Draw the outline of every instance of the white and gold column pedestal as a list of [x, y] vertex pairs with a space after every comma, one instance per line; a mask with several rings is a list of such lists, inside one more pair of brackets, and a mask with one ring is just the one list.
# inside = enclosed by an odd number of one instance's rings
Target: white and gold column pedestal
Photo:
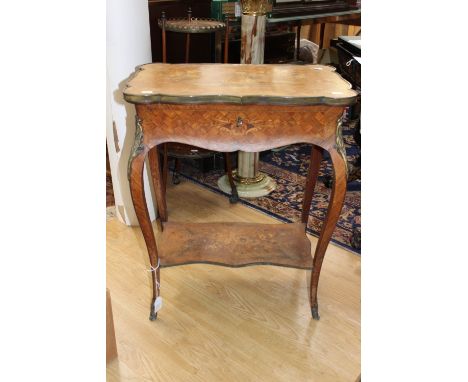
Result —
[[[253, 198], [265, 196], [276, 189], [276, 182], [270, 177], [258, 171], [259, 153], [239, 152], [238, 169], [233, 172], [233, 176], [239, 197], [246, 198]], [[222, 191], [231, 194], [231, 189], [227, 175], [225, 175], [218, 180], [218, 186]]]
[[[264, 64], [264, 59], [265, 32], [266, 22], [266, 14], [271, 6], [267, 0], [241, 0], [242, 6], [241, 42], [241, 63], [246, 64]], [[252, 198], [264, 196], [276, 189], [276, 184], [274, 180], [268, 176], [258, 171], [259, 153], [252, 153], [239, 151], [238, 156], [238, 168], [233, 174], [239, 197]], [[227, 176], [223, 176], [218, 181], [218, 185], [223, 192], [231, 193], [231, 188]]]

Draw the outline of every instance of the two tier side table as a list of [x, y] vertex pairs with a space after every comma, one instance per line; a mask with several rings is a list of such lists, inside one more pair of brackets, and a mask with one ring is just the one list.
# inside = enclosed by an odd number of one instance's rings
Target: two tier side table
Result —
[[[311, 313], [314, 319], [319, 319], [317, 294], [320, 273], [325, 253], [341, 211], [346, 191], [347, 167], [341, 131], [341, 119], [345, 108], [356, 101], [357, 95], [349, 83], [340, 77], [332, 67], [317, 65], [299, 66], [293, 65], [210, 64], [147, 64], [138, 68], [127, 85], [124, 95], [126, 101], [136, 105], [136, 129], [133, 147], [129, 160], [128, 170], [132, 199], [147, 248], [152, 271], [152, 286], [153, 294], [150, 310], [150, 320], [156, 319], [160, 298], [160, 267], [197, 263], [206, 263], [237, 267], [259, 264], [271, 264], [312, 270], [310, 294]], [[301, 222], [274, 224], [232, 223], [177, 223], [168, 221], [165, 194], [159, 163], [153, 168], [152, 175], [158, 211], [158, 229], [162, 231], [157, 244], [148, 212], [143, 184], [143, 169], [146, 156], [151, 155], [158, 162], [158, 144], [176, 142], [222, 152], [244, 151], [256, 152], [297, 143], [308, 143], [312, 145], [310, 165], [306, 181]], [[329, 151], [334, 171], [334, 180], [328, 210], [313, 257], [311, 253], [311, 244], [306, 235], [307, 221], [323, 150]]]

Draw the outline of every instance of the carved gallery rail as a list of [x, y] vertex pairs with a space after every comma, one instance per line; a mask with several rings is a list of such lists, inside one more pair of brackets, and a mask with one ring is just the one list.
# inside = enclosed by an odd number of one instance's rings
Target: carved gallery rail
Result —
[[[236, 267], [257, 264], [271, 264], [312, 270], [310, 298], [313, 319], [319, 319], [317, 297], [317, 288], [324, 255], [342, 208], [346, 190], [347, 167], [341, 133], [341, 117], [346, 106], [356, 101], [357, 93], [351, 89], [351, 85], [339, 76], [332, 67], [317, 65], [300, 66], [292, 65], [149, 64], [139, 67], [127, 85], [124, 95], [127, 101], [136, 105], [136, 129], [134, 145], [129, 161], [128, 173], [133, 203], [146, 244], [151, 265], [153, 294], [150, 319], [155, 320], [160, 306], [160, 267], [193, 263], [209, 263]], [[164, 186], [159, 161], [158, 146], [166, 142], [179, 142], [221, 152], [243, 151], [256, 152], [295, 143], [312, 143], [311, 161], [306, 183], [301, 223], [282, 224], [208, 223], [168, 223]], [[334, 182], [328, 210], [313, 258], [305, 230], [323, 149], [329, 151], [334, 169]], [[143, 165], [148, 154], [155, 165], [151, 169], [158, 209], [158, 229], [162, 230], [160, 242], [157, 246], [146, 204], [143, 183]]]

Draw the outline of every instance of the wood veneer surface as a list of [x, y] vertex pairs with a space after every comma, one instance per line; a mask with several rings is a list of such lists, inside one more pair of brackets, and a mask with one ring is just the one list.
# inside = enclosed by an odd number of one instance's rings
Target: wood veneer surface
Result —
[[159, 247], [159, 253], [161, 261], [161, 266], [188, 264], [196, 262], [229, 265], [235, 267], [261, 263], [263, 264], [280, 265], [306, 269], [311, 269], [312, 265], [311, 249], [310, 242], [304, 233], [306, 226], [302, 223], [279, 224], [233, 223], [177, 223], [169, 222], [164, 224], [164, 228]]
[[345, 105], [354, 102], [357, 93], [351, 89], [351, 84], [336, 73], [334, 67], [319, 65], [263, 65], [241, 64], [148, 64], [141, 66], [134, 76], [128, 83], [124, 93], [126, 100], [134, 103], [165, 102], [155, 96], [168, 96], [173, 97], [169, 102], [180, 103], [200, 102], [203, 98], [210, 97], [209, 103], [216, 102], [216, 98], [225, 102], [248, 103], [271, 102], [271, 98], [281, 99], [290, 104], [303, 104], [305, 99], [313, 99], [322, 104], [326, 104], [327, 100], [340, 101]]

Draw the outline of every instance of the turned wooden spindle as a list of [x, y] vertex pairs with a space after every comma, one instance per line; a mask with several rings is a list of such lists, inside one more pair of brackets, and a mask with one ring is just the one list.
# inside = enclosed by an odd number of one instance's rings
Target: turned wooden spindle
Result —
[[166, 22], [166, 15], [164, 11], [163, 11], [161, 15], [162, 33], [162, 62], [165, 63], [167, 62], [166, 49], [166, 32], [165, 28]]
[[299, 60], [300, 48], [301, 30], [301, 25], [299, 22], [297, 26], [296, 37], [296, 60]]
[[[189, 61], [190, 40], [190, 35], [188, 32], [186, 35], [186, 40], [185, 59], [185, 63], [188, 63]], [[190, 6], [188, 9], [188, 21], [190, 22], [192, 19], [192, 11]]]
[[229, 32], [229, 17], [226, 13], [225, 23], [226, 27], [225, 32], [224, 53], [224, 63], [227, 64], [228, 62], [228, 56]]

